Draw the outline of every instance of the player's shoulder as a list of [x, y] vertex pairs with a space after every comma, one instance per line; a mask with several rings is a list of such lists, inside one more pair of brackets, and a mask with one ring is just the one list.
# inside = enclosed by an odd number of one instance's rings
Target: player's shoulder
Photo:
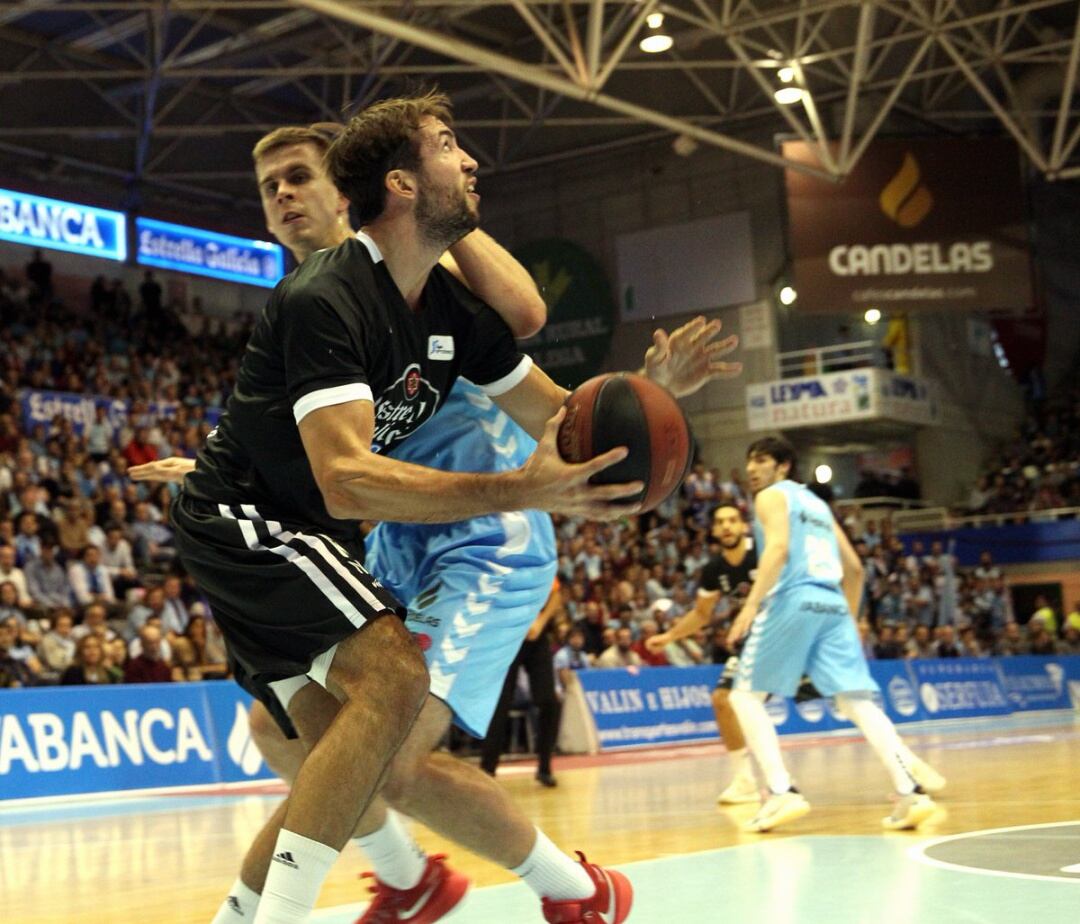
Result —
[[378, 302], [378, 286], [373, 263], [364, 246], [353, 238], [333, 247], [318, 251], [309, 256], [301, 265], [278, 284], [271, 302], [279, 314], [306, 310], [318, 304], [343, 314], [351, 306], [373, 305]]

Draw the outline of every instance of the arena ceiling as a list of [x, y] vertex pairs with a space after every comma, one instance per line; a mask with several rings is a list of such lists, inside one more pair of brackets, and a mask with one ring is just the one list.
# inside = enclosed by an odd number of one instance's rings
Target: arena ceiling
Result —
[[[454, 98], [459, 134], [484, 171], [509, 171], [666, 137], [683, 153], [708, 144], [783, 167], [773, 135], [800, 136], [818, 147], [822, 174], [843, 177], [876, 133], [898, 129], [923, 133], [1006, 133], [1015, 138], [1035, 170], [1052, 179], [1080, 178], [1080, 105], [1075, 102], [1080, 40], [1078, 0], [669, 0], [178, 0], [0, 0], [0, 157], [5, 166], [47, 181], [106, 182], [125, 191], [125, 206], [156, 198], [213, 208], [254, 204], [249, 152], [259, 135], [279, 125], [332, 119], [413, 82], [436, 82]], [[805, 90], [803, 101], [788, 106], [773, 99], [783, 66], [790, 68], [791, 85]], [[655, 30], [672, 37], [671, 49], [654, 55], [639, 50], [639, 41]], [[659, 30], [649, 28], [654, 13], [665, 15]]]

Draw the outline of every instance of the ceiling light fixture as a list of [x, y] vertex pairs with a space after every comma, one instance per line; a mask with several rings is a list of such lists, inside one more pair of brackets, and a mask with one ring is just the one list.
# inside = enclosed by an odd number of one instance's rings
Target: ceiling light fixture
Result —
[[788, 306], [794, 303], [797, 299], [797, 291], [791, 286], [785, 286], [780, 289], [779, 298], [781, 304]]
[[777, 74], [780, 81], [786, 84], [793, 81], [795, 74], [794, 68], [790, 66], [785, 66], [778, 69]]
[[650, 13], [646, 20], [649, 29], [654, 31], [650, 34], [645, 36], [638, 44], [641, 51], [652, 54], [661, 53], [670, 49], [674, 43], [673, 37], [657, 30], [662, 27], [664, 20], [664, 14], [659, 12]]
[[789, 105], [797, 103], [803, 100], [804, 96], [804, 92], [801, 88], [794, 86], [784, 86], [774, 92], [774, 98], [779, 104]]

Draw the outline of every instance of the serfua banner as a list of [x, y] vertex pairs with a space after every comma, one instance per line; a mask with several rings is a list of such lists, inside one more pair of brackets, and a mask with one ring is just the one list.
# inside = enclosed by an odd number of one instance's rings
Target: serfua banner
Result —
[[[873, 142], [849, 176], [838, 185], [790, 170], [786, 174], [790, 242], [800, 309], [825, 312], [862, 311], [870, 307], [896, 311], [957, 308], [1026, 311], [1034, 304], [1020, 160], [1015, 144], [1001, 139], [924, 139], [884, 139]], [[784, 157], [817, 165], [814, 150], [800, 141], [783, 144]]]

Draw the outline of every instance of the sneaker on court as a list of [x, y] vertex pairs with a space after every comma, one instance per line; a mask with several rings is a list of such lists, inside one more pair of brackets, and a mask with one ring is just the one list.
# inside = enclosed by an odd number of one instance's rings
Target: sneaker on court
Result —
[[446, 864], [446, 855], [438, 854], [429, 857], [421, 880], [414, 888], [407, 890], [395, 889], [379, 881], [374, 873], [364, 873], [362, 878], [372, 878], [376, 883], [369, 889], [374, 896], [368, 908], [354, 924], [393, 924], [398, 921], [410, 924], [432, 924], [442, 918], [458, 905], [469, 888], [470, 882], [465, 875], [449, 868]]
[[761, 795], [754, 777], [747, 774], [740, 774], [735, 776], [731, 783], [718, 795], [717, 799], [718, 805], [743, 804], [761, 801]]
[[946, 779], [935, 769], [915, 755], [911, 755], [909, 759], [909, 772], [915, 783], [928, 793], [936, 793], [942, 791], [946, 785]]
[[810, 811], [810, 805], [803, 795], [796, 790], [792, 789], [787, 792], [778, 794], [772, 793], [754, 817], [742, 827], [749, 832], [765, 832], [804, 816]]
[[582, 853], [578, 851], [577, 855], [585, 871], [596, 887], [594, 895], [587, 899], [554, 900], [543, 898], [542, 903], [544, 918], [548, 924], [621, 924], [630, 913], [633, 897], [633, 889], [627, 877], [618, 871], [606, 869], [588, 862]]
[[882, 824], [887, 830], [907, 830], [914, 829], [934, 813], [936, 806], [932, 799], [924, 793], [915, 792], [898, 798], [890, 815], [884, 818]]

